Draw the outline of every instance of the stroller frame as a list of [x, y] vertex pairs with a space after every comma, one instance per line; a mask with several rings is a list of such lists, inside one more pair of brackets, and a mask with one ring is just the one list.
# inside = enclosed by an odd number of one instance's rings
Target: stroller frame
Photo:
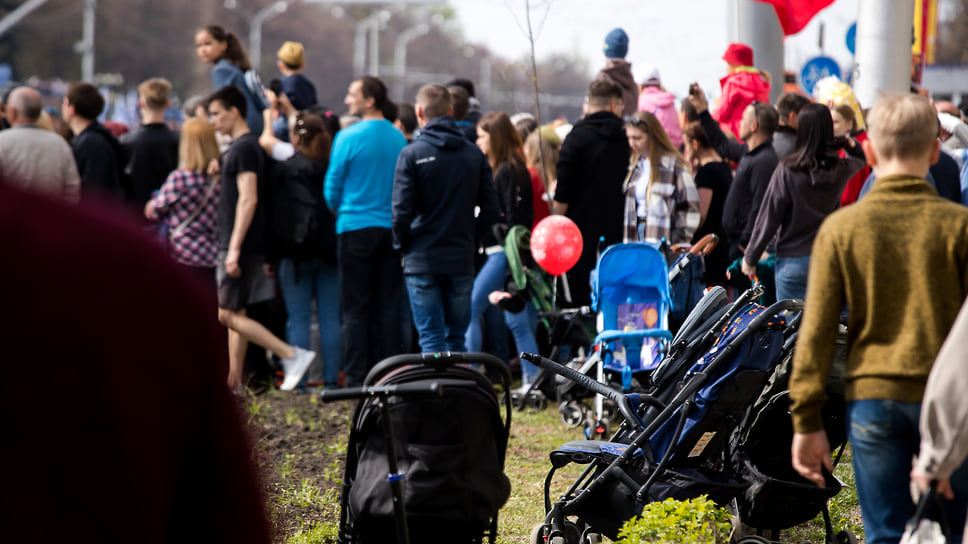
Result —
[[[613, 439], [622, 436], [632, 439], [626, 443], [583, 441], [570, 444], [579, 446], [568, 452], [556, 452], [552, 454], [552, 467], [545, 481], [545, 500], [546, 518], [541, 532], [552, 544], [574, 544], [566, 539], [569, 523], [565, 517], [576, 515], [579, 508], [600, 488], [615, 480], [634, 490], [634, 504], [650, 502], [649, 490], [668, 466], [673, 453], [678, 451], [675, 445], [680, 439], [686, 419], [697, 394], [746, 339], [761, 329], [779, 312], [801, 309], [803, 303], [787, 300], [775, 304], [758, 315], [700, 371], [692, 376], [667, 404], [653, 395], [641, 394], [625, 395], [593, 380], [584, 374], [539, 356], [531, 354], [520, 355], [540, 367], [554, 371], [615, 402], [624, 420]], [[551, 481], [556, 470], [571, 462], [590, 464], [583, 473], [553, 505], [550, 496]], [[673, 417], [682, 407], [670, 445], [659, 460], [655, 460], [648, 441], [660, 427]], [[633, 467], [633, 458], [645, 454], [656, 465], [644, 484], [631, 477], [626, 467]], [[615, 458], [606, 465], [596, 464], [593, 449], [606, 445], [615, 446], [609, 454]], [[715, 447], [706, 449], [705, 456], [710, 457], [723, 451], [727, 444], [722, 441]], [[646, 423], [639, 414], [647, 412], [657, 414]], [[584, 532], [598, 532], [594, 526]], [[584, 451], [580, 448], [583, 444], [589, 447]]]
[[[391, 417], [391, 399], [405, 399], [441, 397], [456, 389], [475, 389], [478, 384], [464, 378], [448, 376], [445, 371], [459, 363], [478, 364], [497, 375], [499, 383], [507, 392], [510, 388], [511, 376], [506, 364], [492, 355], [481, 353], [461, 353], [443, 352], [392, 356], [377, 364], [367, 375], [365, 383], [371, 384], [392, 375], [393, 370], [404, 370], [408, 367], [424, 368], [435, 371], [408, 382], [385, 385], [365, 385], [361, 387], [322, 391], [319, 398], [323, 402], [357, 399], [365, 399], [357, 405], [350, 437], [350, 449], [356, 440], [357, 424], [363, 416], [368, 402], [381, 414], [381, 430], [386, 451], [388, 469], [386, 477], [391, 493], [396, 543], [406, 544], [410, 543], [410, 530], [405, 502], [404, 481], [407, 475], [400, 471], [397, 442]], [[340, 520], [337, 541], [342, 544], [352, 544], [362, 542], [356, 535], [350, 514], [349, 499], [359, 462], [358, 457], [348, 450], [345, 476], [340, 498]], [[504, 395], [503, 441], [506, 446], [510, 431], [511, 408], [509, 395]], [[492, 544], [497, 541], [497, 512], [495, 512], [485, 535]], [[474, 369], [461, 368], [462, 373], [483, 379]], [[482, 542], [482, 538], [475, 538], [474, 542]], [[503, 470], [503, 452], [500, 461]], [[440, 377], [431, 375], [440, 372]]]

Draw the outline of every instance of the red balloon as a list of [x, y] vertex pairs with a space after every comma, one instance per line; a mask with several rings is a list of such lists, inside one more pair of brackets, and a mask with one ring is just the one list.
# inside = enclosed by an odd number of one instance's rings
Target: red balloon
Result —
[[562, 215], [551, 215], [541, 220], [533, 229], [530, 240], [531, 251], [535, 261], [546, 271], [555, 277], [565, 273], [575, 265], [581, 256], [583, 245], [582, 235], [576, 224], [570, 219]]

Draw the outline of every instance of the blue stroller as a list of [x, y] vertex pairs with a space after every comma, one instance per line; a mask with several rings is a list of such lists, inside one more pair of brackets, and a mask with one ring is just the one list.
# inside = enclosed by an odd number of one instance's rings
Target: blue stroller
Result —
[[[643, 243], [626, 243], [609, 246], [602, 254], [591, 276], [592, 298], [592, 310], [597, 312], [597, 335], [594, 340], [592, 353], [580, 368], [579, 373], [590, 375], [599, 383], [613, 385], [627, 391], [641, 388], [673, 339], [673, 335], [668, 329], [668, 317], [672, 302], [669, 289], [668, 270], [665, 258], [658, 249]], [[559, 408], [566, 423], [575, 424], [585, 421], [585, 437], [606, 437], [609, 433], [608, 427], [612, 411], [602, 395], [595, 395], [593, 413], [585, 417], [576, 415], [566, 420], [566, 413], [582, 414], [578, 400], [566, 400]], [[572, 399], [581, 395], [576, 394], [577, 383], [567, 381], [559, 389], [559, 399]]]

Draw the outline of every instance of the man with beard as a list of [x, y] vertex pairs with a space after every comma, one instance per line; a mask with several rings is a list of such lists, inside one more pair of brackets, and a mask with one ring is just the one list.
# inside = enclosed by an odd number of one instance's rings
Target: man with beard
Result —
[[343, 366], [347, 386], [361, 386], [367, 373], [379, 360], [401, 352], [401, 330], [398, 311], [404, 286], [400, 255], [393, 247], [391, 228], [391, 204], [395, 168], [400, 151], [407, 145], [405, 137], [387, 118], [396, 116], [396, 106], [389, 100], [384, 83], [373, 76], [364, 76], [351, 82], [344, 102], [352, 115], [361, 116], [360, 121], [338, 132], [334, 141], [324, 187], [324, 195], [328, 205], [337, 215], [338, 266], [343, 320], [344, 356]]

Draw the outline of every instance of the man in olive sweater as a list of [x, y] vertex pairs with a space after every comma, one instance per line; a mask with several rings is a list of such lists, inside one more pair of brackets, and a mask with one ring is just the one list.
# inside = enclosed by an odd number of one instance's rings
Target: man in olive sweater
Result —
[[[911, 463], [919, 448], [918, 420], [924, 388], [931, 366], [968, 292], [968, 209], [940, 197], [924, 178], [939, 152], [936, 115], [927, 99], [912, 95], [881, 97], [868, 118], [870, 140], [862, 145], [878, 178], [871, 193], [859, 203], [832, 213], [820, 228], [813, 246], [803, 325], [797, 345], [790, 384], [794, 430], [792, 453], [794, 468], [807, 479], [823, 484], [822, 467], [832, 470], [828, 441], [821, 422], [825, 383], [833, 362], [839, 317], [845, 302], [848, 310], [848, 352], [845, 376], [848, 437], [852, 445], [856, 486], [868, 543], [898, 542], [915, 508], [909, 493]], [[964, 525], [968, 494], [968, 472], [963, 467], [950, 477], [956, 499], [947, 504], [952, 527]]]

